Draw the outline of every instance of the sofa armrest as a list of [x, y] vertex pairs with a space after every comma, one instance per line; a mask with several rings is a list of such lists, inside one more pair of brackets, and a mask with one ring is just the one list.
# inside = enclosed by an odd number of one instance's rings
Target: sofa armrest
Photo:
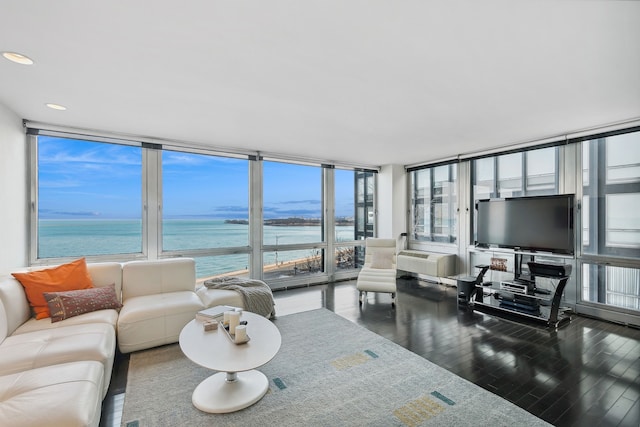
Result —
[[2, 275], [0, 278], [0, 299], [5, 311], [4, 315], [0, 322], [6, 322], [3, 331], [6, 327], [6, 336], [10, 336], [16, 329], [31, 317], [31, 309], [22, 285], [11, 275]]

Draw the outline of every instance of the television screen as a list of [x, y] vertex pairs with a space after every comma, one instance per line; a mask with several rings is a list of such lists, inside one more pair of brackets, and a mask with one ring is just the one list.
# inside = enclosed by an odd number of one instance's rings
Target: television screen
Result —
[[525, 197], [488, 200], [478, 200], [477, 205], [477, 236], [476, 245], [485, 247], [494, 246], [525, 250], [549, 252], [574, 255], [574, 195], [555, 195], [551, 196]]

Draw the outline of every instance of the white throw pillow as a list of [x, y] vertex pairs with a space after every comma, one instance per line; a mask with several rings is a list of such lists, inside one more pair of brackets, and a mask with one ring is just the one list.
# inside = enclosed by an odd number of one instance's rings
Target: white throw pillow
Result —
[[372, 254], [371, 268], [380, 269], [391, 269], [393, 265], [392, 264], [392, 254], [387, 252], [387, 253], [376, 252]]

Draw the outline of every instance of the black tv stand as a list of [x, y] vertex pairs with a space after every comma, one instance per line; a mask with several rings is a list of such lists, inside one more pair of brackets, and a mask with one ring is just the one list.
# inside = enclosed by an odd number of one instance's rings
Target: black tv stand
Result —
[[[476, 309], [520, 317], [550, 327], [557, 328], [564, 325], [570, 321], [570, 316], [566, 313], [567, 309], [560, 307], [561, 299], [570, 275], [559, 276], [556, 269], [550, 268], [546, 271], [544, 267], [554, 267], [558, 265], [535, 263], [543, 268], [542, 270], [535, 270], [537, 274], [524, 277], [514, 274], [515, 278], [511, 281], [476, 283], [474, 294], [470, 295], [469, 302], [469, 307]], [[554, 289], [535, 288], [535, 277], [543, 277], [551, 279], [551, 283], [555, 283]], [[519, 266], [516, 271], [522, 272]], [[564, 270], [570, 272], [570, 268]]]

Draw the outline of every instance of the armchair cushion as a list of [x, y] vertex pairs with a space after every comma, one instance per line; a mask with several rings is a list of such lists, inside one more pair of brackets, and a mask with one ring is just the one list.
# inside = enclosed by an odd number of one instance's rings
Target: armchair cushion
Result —
[[372, 254], [371, 268], [378, 269], [389, 269], [393, 268], [393, 253], [389, 252], [376, 252]]

